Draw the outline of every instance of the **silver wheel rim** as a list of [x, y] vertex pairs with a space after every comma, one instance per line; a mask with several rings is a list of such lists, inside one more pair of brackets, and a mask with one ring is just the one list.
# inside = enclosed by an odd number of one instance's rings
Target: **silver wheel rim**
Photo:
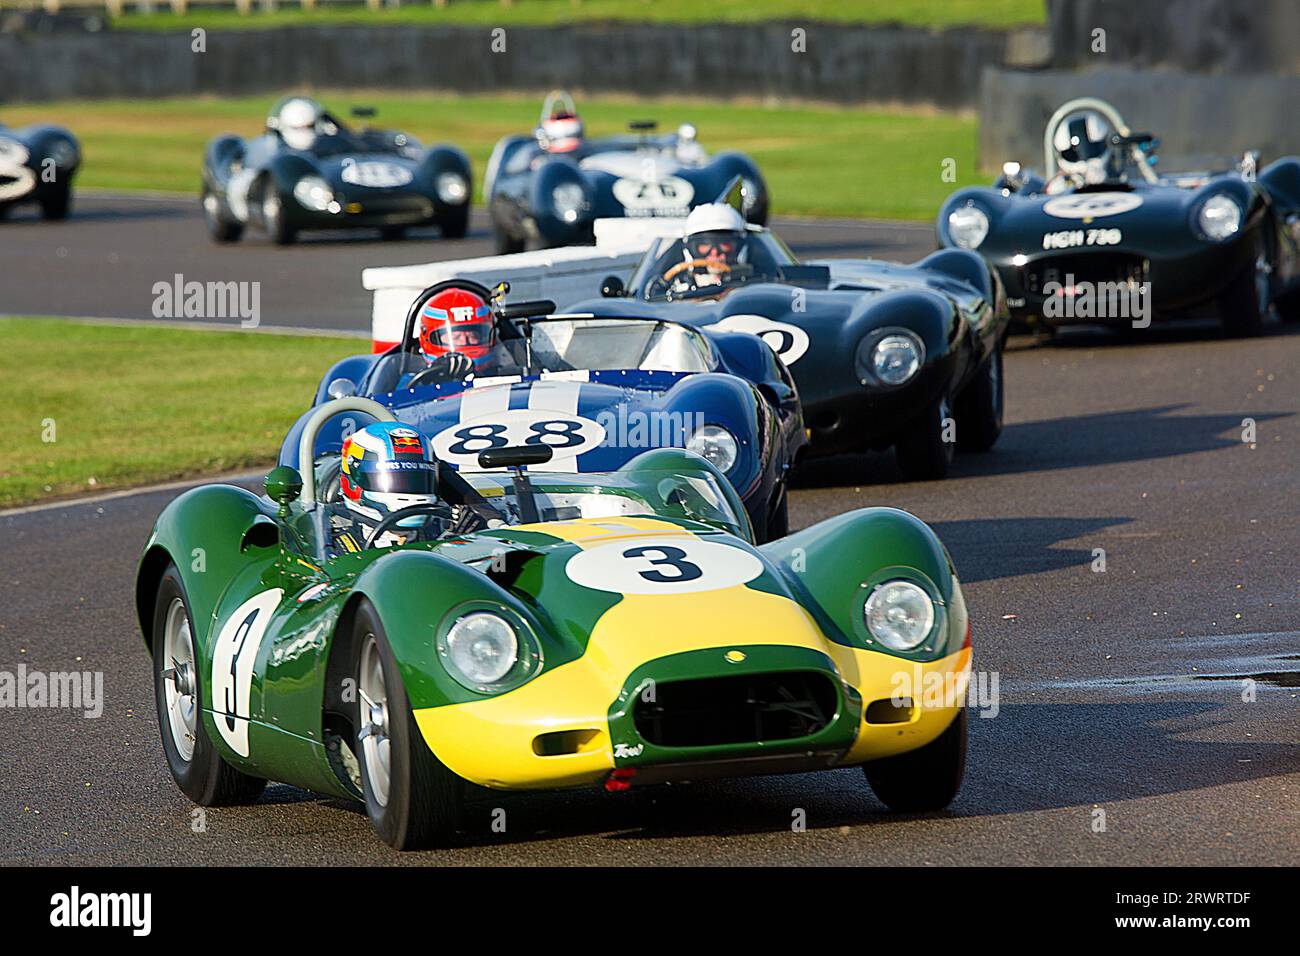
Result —
[[359, 738], [364, 756], [363, 767], [371, 794], [379, 806], [386, 807], [389, 797], [391, 773], [390, 768], [391, 746], [389, 735], [389, 702], [377, 640], [373, 635], [367, 635], [362, 646], [358, 679], [360, 725]]
[[280, 202], [278, 196], [274, 191], [274, 187], [268, 185], [268, 191], [263, 200], [262, 208], [264, 220], [268, 229], [272, 229], [277, 221], [280, 211]]
[[198, 714], [195, 674], [195, 659], [190, 625], [183, 601], [179, 597], [173, 599], [168, 609], [165, 624], [163, 650], [163, 673], [165, 709], [169, 731], [175, 748], [182, 760], [188, 763], [193, 759], [196, 739]]

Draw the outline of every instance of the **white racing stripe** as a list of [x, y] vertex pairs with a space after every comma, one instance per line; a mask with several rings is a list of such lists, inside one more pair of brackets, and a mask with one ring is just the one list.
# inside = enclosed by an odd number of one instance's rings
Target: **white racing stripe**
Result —
[[493, 386], [467, 389], [461, 393], [460, 422], [465, 422], [502, 412], [508, 410], [512, 388], [507, 384]]
[[533, 384], [529, 392], [528, 409], [550, 411], [573, 415], [577, 415], [581, 386], [581, 382], [562, 379], [546, 379]]

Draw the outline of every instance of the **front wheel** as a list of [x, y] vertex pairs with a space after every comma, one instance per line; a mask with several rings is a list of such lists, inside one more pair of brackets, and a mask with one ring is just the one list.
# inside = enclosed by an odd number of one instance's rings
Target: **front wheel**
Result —
[[1003, 349], [998, 345], [957, 399], [956, 415], [958, 443], [962, 451], [981, 452], [989, 450], [997, 441], [1003, 427], [1004, 394], [1003, 375]]
[[955, 798], [963, 779], [967, 744], [968, 716], [966, 708], [962, 707], [947, 729], [931, 743], [912, 751], [865, 764], [863, 768], [868, 781], [878, 798], [895, 812], [925, 812], [943, 809]]
[[277, 245], [287, 245], [293, 243], [296, 237], [296, 231], [288, 224], [283, 204], [274, 183], [268, 182], [264, 189], [261, 203], [263, 224], [271, 241]]
[[412, 714], [402, 678], [378, 617], [371, 605], [363, 604], [356, 615], [357, 679], [357, 709], [354, 724], [357, 733], [359, 762], [367, 813], [376, 832], [389, 845], [402, 851], [449, 844], [463, 819], [464, 782], [440, 762], [426, 744]]
[[517, 238], [500, 226], [494, 226], [494, 233], [495, 246], [497, 256], [523, 252], [525, 248], [525, 240]]
[[443, 214], [440, 219], [441, 236], [446, 239], [457, 239], [464, 238], [468, 232], [469, 214], [469, 205], [467, 201], [464, 205], [455, 208]]
[[179, 573], [171, 564], [162, 577], [155, 603], [153, 634], [154, 682], [156, 706], [164, 752], [174, 779], [183, 793], [200, 806], [236, 805], [251, 802], [264, 788], [266, 781], [243, 773], [226, 763], [216, 750], [203, 725], [201, 716], [202, 678], [189, 605]]
[[39, 201], [43, 218], [47, 220], [63, 220], [67, 218], [70, 212], [72, 195], [70, 186], [65, 184], [57, 187], [42, 197]]
[[1225, 332], [1230, 337], [1254, 337], [1261, 334], [1270, 302], [1270, 277], [1262, 256], [1251, 261], [1230, 284], [1218, 301], [1219, 316]]
[[935, 480], [946, 477], [954, 457], [956, 444], [950, 431], [956, 426], [947, 396], [941, 395], [913, 420], [895, 444], [895, 455], [898, 466], [904, 477], [910, 481]]

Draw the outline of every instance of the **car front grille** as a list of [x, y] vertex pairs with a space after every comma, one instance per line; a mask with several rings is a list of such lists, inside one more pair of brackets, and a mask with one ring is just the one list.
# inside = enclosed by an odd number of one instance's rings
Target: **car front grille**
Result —
[[773, 672], [655, 683], [652, 694], [639, 694], [633, 715], [636, 730], [645, 741], [662, 747], [694, 747], [793, 740], [810, 736], [825, 728], [836, 714], [838, 696], [834, 683], [827, 675], [811, 672]]
[[1068, 290], [1072, 284], [1087, 283], [1093, 284], [1112, 283], [1134, 286], [1147, 280], [1148, 262], [1140, 256], [1116, 253], [1095, 253], [1053, 257], [1032, 262], [1022, 268], [1022, 287], [1028, 295], [1040, 298], [1045, 297], [1044, 288], [1053, 282]]

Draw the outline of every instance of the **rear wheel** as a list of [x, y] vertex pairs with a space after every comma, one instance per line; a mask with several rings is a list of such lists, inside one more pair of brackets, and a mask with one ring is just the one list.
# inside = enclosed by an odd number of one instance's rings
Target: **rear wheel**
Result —
[[155, 603], [153, 642], [155, 699], [164, 752], [172, 774], [181, 792], [203, 807], [250, 803], [264, 788], [266, 781], [243, 773], [226, 763], [218, 753], [203, 725], [201, 716], [202, 682], [191, 614], [178, 570], [171, 564], [162, 577]]
[[927, 745], [909, 752], [864, 764], [864, 772], [876, 796], [891, 809], [898, 812], [925, 812], [943, 809], [955, 798], [963, 779], [967, 744], [968, 716], [966, 707], [961, 707], [957, 716], [940, 736]]
[[241, 238], [244, 226], [223, 216], [219, 197], [209, 189], [205, 188], [201, 200], [206, 227], [211, 239], [218, 243], [228, 243], [237, 241]]
[[895, 444], [895, 454], [898, 467], [907, 480], [914, 481], [942, 479], [947, 475], [954, 457], [956, 442], [947, 440], [949, 424], [953, 419], [950, 405], [946, 395], [941, 395], [915, 418]]
[[70, 212], [72, 195], [70, 186], [65, 182], [43, 196], [39, 201], [43, 218], [47, 220], [61, 220], [66, 219]]
[[769, 513], [766, 530], [766, 540], [773, 541], [789, 535], [788, 505], [788, 490], [782, 485], [776, 502]]
[[998, 345], [957, 399], [956, 413], [958, 445], [962, 451], [981, 452], [989, 450], [997, 441], [1003, 426], [1004, 393], [1003, 376], [1003, 349]]
[[406, 226], [386, 226], [381, 228], [381, 236], [384, 241], [396, 241], [405, 238], [406, 230]]
[[1231, 337], [1253, 337], [1261, 334], [1271, 298], [1270, 277], [1267, 268], [1267, 263], [1261, 255], [1250, 262], [1230, 284], [1218, 301], [1219, 316], [1225, 331]]
[[358, 735], [358, 756], [367, 813], [376, 832], [389, 845], [401, 851], [448, 844], [463, 820], [464, 782], [441, 763], [429, 749], [415, 721], [396, 662], [374, 608], [364, 603], [356, 614], [357, 680], [357, 710], [354, 724]]

